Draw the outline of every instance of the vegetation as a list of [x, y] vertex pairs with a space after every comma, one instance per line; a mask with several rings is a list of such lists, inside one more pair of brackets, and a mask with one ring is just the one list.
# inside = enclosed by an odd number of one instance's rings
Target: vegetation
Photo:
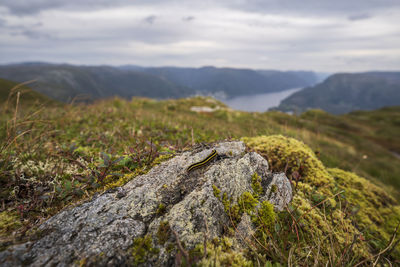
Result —
[[[326, 168], [323, 164], [305, 144], [297, 140], [278, 135], [243, 138], [249, 146], [266, 155], [270, 164], [275, 171], [285, 171], [292, 183], [294, 190], [294, 194], [292, 202], [286, 210], [278, 214], [279, 218], [276, 222], [275, 227], [269, 230], [261, 227], [269, 224], [260, 215], [258, 219], [262, 224], [256, 223], [260, 232], [252, 243], [257, 255], [268, 255], [268, 258], [280, 263], [309, 266], [317, 262], [322, 265], [329, 263], [330, 266], [355, 265], [362, 262], [371, 264], [377, 259], [377, 255], [388, 258], [395, 261], [400, 259], [400, 248], [393, 242], [400, 223], [400, 204], [383, 189], [360, 177], [355, 174], [335, 168]], [[270, 226], [274, 219], [270, 214], [267, 218]], [[383, 254], [390, 249], [391, 255]], [[260, 211], [265, 206], [261, 205]]]
[[150, 236], [146, 235], [147, 236], [137, 238], [134, 240], [132, 249], [133, 263], [135, 266], [141, 263], [144, 263], [147, 259], [149, 257], [153, 254], [158, 254], [159, 252], [157, 249], [152, 247], [152, 241]]
[[[252, 192], [247, 192], [238, 200], [228, 200], [225, 193], [214, 187], [214, 196], [221, 200], [229, 214], [249, 213], [253, 218], [253, 223], [257, 229], [256, 238], [247, 253], [238, 255], [224, 242], [207, 243], [207, 256], [200, 259], [206, 262], [219, 252], [226, 263], [248, 264], [250, 260], [267, 264], [310, 263], [337, 265], [359, 263], [363, 261], [367, 264], [380, 259], [399, 263], [398, 236], [391, 240], [400, 216], [398, 199], [400, 188], [400, 161], [393, 152], [399, 153], [399, 106], [371, 112], [357, 112], [340, 116], [334, 116], [321, 111], [310, 111], [298, 116], [291, 116], [280, 112], [250, 113], [231, 110], [214, 99], [201, 97], [160, 101], [138, 98], [128, 101], [117, 98], [101, 101], [88, 105], [48, 105], [42, 108], [30, 106], [22, 91], [18, 104], [15, 98], [7, 109], [1, 108], [0, 127], [0, 233], [1, 247], [27, 237], [31, 228], [66, 206], [113, 187], [122, 185], [177, 152], [190, 148], [195, 143], [242, 138], [251, 148], [267, 158], [274, 171], [284, 171], [292, 181], [295, 193], [293, 202], [285, 212], [275, 213], [268, 202], [260, 202], [258, 196], [262, 189], [257, 175], [252, 176]], [[144, 261], [151, 254], [157, 253], [147, 236], [136, 240], [132, 253], [137, 263]], [[197, 113], [190, 110], [192, 106], [221, 107], [213, 113]], [[168, 229], [167, 223], [162, 223], [160, 232]], [[163, 214], [165, 207], [159, 206], [159, 213]], [[158, 240], [165, 241], [165, 237], [160, 233]], [[142, 251], [142, 247], [150, 247], [149, 251]]]

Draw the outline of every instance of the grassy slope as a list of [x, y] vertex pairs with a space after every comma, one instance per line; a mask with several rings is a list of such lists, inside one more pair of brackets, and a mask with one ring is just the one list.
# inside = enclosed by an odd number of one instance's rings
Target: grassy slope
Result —
[[[3, 206], [0, 215], [1, 221], [5, 222], [0, 230], [0, 235], [6, 236], [11, 231], [24, 232], [35, 223], [54, 213], [66, 205], [112, 186], [120, 185], [135, 176], [148, 170], [160, 156], [167, 157], [180, 150], [190, 148], [192, 143], [210, 142], [224, 139], [279, 134], [301, 140], [313, 150], [327, 167], [336, 167], [354, 172], [372, 181], [387, 192], [391, 192], [393, 196], [399, 196], [400, 186], [400, 160], [389, 151], [398, 151], [399, 135], [398, 108], [383, 109], [375, 112], [359, 112], [341, 116], [334, 116], [321, 111], [310, 111], [298, 117], [277, 112], [257, 113], [242, 112], [225, 109], [223, 104], [208, 98], [192, 98], [186, 99], [159, 101], [144, 99], [135, 99], [130, 102], [119, 99], [113, 99], [86, 106], [78, 106], [50, 107], [34, 115], [26, 114], [23, 110], [18, 113], [17, 120], [13, 122], [11, 113], [3, 113], [0, 118], [0, 195]], [[223, 107], [214, 113], [196, 113], [189, 110], [193, 106]], [[18, 225], [7, 223], [19, 218]], [[5, 128], [6, 122], [12, 120], [11, 127]], [[27, 133], [15, 138], [19, 133]]]
[[57, 102], [49, 98], [44, 95], [32, 90], [28, 86], [19, 84], [15, 82], [3, 79], [0, 78], [0, 107], [3, 107], [8, 104], [10, 105], [16, 103], [17, 92], [20, 92], [20, 104], [26, 107], [36, 106], [42, 104], [47, 106], [57, 104]]

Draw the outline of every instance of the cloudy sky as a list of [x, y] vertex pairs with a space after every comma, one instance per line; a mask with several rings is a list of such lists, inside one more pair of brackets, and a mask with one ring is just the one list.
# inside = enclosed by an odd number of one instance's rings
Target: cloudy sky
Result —
[[113, 65], [132, 64], [146, 66], [185, 66], [196, 67], [208, 65], [244, 68], [294, 70], [310, 70], [332, 72], [346, 71], [350, 72], [372, 70], [400, 70], [400, 0], [394, 0], [220, 0], [191, 0], [185, 1], [165, 0], [0, 0], [0, 64], [29, 61], [63, 62], [75, 64], [96, 65], [102, 64]]

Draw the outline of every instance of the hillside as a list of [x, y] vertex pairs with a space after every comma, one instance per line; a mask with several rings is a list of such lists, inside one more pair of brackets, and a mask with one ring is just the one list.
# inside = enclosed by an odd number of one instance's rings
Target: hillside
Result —
[[281, 88], [301, 88], [313, 85], [321, 81], [323, 77], [319, 77], [319, 73], [308, 71], [286, 71], [264, 70], [258, 70], [258, 74], [259, 73], [271, 80], [272, 84], [271, 85], [272, 87]]
[[278, 109], [284, 111], [288, 111], [303, 112], [308, 109], [318, 108], [334, 114], [340, 114], [347, 113], [354, 110], [371, 110], [380, 108], [386, 106], [393, 106], [400, 105], [400, 72], [366, 72], [368, 73], [348, 74], [336, 74], [331, 76], [323, 82], [313, 87], [306, 88], [290, 96], [282, 101]]
[[51, 99], [44, 95], [32, 90], [26, 85], [19, 84], [15, 82], [3, 79], [0, 78], [0, 109], [6, 108], [6, 106], [15, 105], [16, 103], [17, 93], [20, 92], [19, 105], [25, 107], [29, 107], [41, 105], [47, 106], [52, 105], [56, 105], [59, 103]]
[[118, 96], [129, 99], [133, 96], [140, 96], [158, 98], [180, 97], [190, 95], [191, 91], [187, 88], [172, 83], [152, 75], [141, 72], [120, 70], [121, 69], [105, 66], [101, 66], [95, 67], [87, 66], [59, 65], [43, 63], [33, 63], [31, 64], [20, 64], [0, 66], [0, 77], [19, 82], [24, 82], [30, 80], [37, 80], [30, 85], [35, 90], [52, 98], [65, 102], [71, 101], [75, 98], [89, 100]]
[[279, 91], [297, 87], [303, 87], [315, 84], [317, 80], [316, 75], [312, 72], [299, 71], [295, 72], [265, 71], [257, 71], [246, 69], [217, 68], [213, 67], [193, 68], [176, 68], [172, 67], [156, 68], [146, 68], [135, 66], [112, 67], [108, 66], [78, 66], [62, 64], [32, 63], [17, 64], [0, 66], [0, 77], [17, 82], [24, 82], [30, 80], [37, 80], [30, 85], [37, 91], [59, 101], [68, 102], [76, 98], [84, 100], [90, 100], [117, 96], [129, 99], [133, 96], [151, 97], [159, 99], [184, 97], [194, 95], [217, 95], [223, 97], [230, 97]]
[[284, 72], [280, 71], [270, 71], [243, 69], [206, 67], [198, 68], [185, 68], [164, 67], [160, 68], [145, 68], [141, 70], [171, 81], [177, 84], [191, 88], [197, 93], [220, 95], [224, 95], [228, 97], [257, 94], [280, 91], [293, 88], [304, 87], [315, 84], [317, 81], [316, 75], [312, 72], [300, 71], [297, 72], [291, 71]]
[[[15, 118], [14, 113], [4, 114], [0, 117], [0, 193], [2, 204], [0, 215], [0, 264], [10, 245], [48, 237], [59, 245], [68, 239], [67, 251], [70, 244], [92, 248], [75, 237], [84, 238], [78, 233], [82, 228], [86, 237], [103, 233], [110, 234], [107, 213], [97, 221], [97, 214], [121, 209], [142, 209], [143, 215], [117, 214], [115, 231], [122, 232], [116, 238], [129, 247], [125, 260], [131, 265], [142, 263], [164, 254], [157, 254], [157, 250], [179, 257], [178, 239], [167, 229], [174, 228], [183, 242], [191, 237], [203, 240], [203, 232], [197, 232], [193, 237], [172, 217], [166, 217], [172, 208], [168, 202], [188, 201], [182, 191], [189, 190], [184, 185], [195, 188], [206, 184], [201, 170], [180, 183], [174, 180], [168, 185], [144, 180], [150, 169], [162, 162], [166, 174], [181, 173], [187, 165], [200, 160], [223, 140], [243, 140], [247, 146], [246, 152], [258, 152], [257, 160], [267, 161], [271, 173], [283, 172], [291, 182], [293, 189], [293, 201], [282, 211], [274, 211], [269, 204], [261, 203], [261, 196], [272, 196], [259, 188], [264, 185], [252, 172], [245, 175], [250, 191], [242, 193], [238, 199], [225, 197], [224, 184], [217, 179], [204, 197], [223, 208], [227, 229], [206, 244], [208, 253], [198, 258], [200, 247], [183, 246], [195, 261], [211, 262], [217, 257], [223, 266], [229, 266], [232, 262], [251, 263], [311, 264], [318, 262], [332, 266], [363, 264], [369, 265], [387, 259], [395, 266], [400, 261], [400, 250], [392, 246], [400, 241], [394, 233], [400, 218], [400, 160], [393, 152], [399, 151], [399, 106], [375, 111], [358, 112], [337, 116], [318, 110], [311, 110], [299, 116], [292, 116], [279, 112], [251, 113], [232, 110], [212, 98], [197, 97], [162, 101], [134, 97], [132, 101], [116, 98], [85, 105], [66, 105], [62, 107], [49, 107], [34, 113], [21, 109]], [[249, 223], [260, 227], [247, 249], [238, 252], [235, 241], [239, 221], [246, 213], [249, 217]], [[146, 230], [156, 235], [139, 235], [133, 240], [124, 236], [135, 228], [121, 223], [132, 215], [135, 220], [149, 217], [156, 224]], [[50, 220], [54, 226], [62, 225], [67, 228], [47, 232], [36, 228], [37, 224], [62, 210], [66, 211]], [[125, 188], [129, 198], [117, 194], [119, 187], [131, 182], [138, 186], [148, 182], [149, 189], [137, 195], [135, 186]], [[116, 251], [121, 243], [112, 243], [113, 238], [97, 239], [96, 246]], [[100, 254], [93, 258], [71, 252], [75, 260], [88, 264], [105, 260]], [[184, 218], [194, 220], [197, 208], [180, 210], [176, 214], [185, 214]], [[155, 201], [158, 189], [170, 192], [161, 203]], [[110, 210], [101, 208], [101, 198], [110, 200]], [[222, 179], [229, 178], [223, 168], [215, 172]], [[80, 227], [79, 215], [90, 221], [84, 228]], [[193, 107], [207, 107], [213, 112], [196, 112]], [[247, 168], [242, 159], [238, 157], [239, 163], [226, 165]], [[186, 164], [165, 165], [170, 158]], [[76, 232], [66, 231], [72, 226], [68, 222], [73, 219]], [[75, 210], [63, 209], [70, 204], [77, 205]], [[78, 212], [79, 216], [64, 217], [70, 212]], [[198, 200], [185, 202], [196, 207]], [[187, 226], [202, 224], [202, 219]], [[224, 158], [211, 165], [214, 169]], [[236, 153], [228, 150], [225, 157]], [[126, 201], [139, 201], [137, 206]], [[155, 172], [155, 179], [160, 179], [159, 172]], [[120, 198], [123, 205], [115, 207]], [[237, 156], [245, 157], [242, 149]], [[103, 225], [101, 229], [96, 229], [95, 224]], [[171, 174], [172, 179], [183, 178]], [[237, 183], [225, 183], [231, 187]], [[39, 248], [44, 241], [35, 246]], [[100, 239], [104, 246], [99, 246]]]

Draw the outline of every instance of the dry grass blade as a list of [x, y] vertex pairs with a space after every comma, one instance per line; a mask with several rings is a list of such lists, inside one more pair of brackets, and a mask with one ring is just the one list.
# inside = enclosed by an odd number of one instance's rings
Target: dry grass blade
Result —
[[36, 79], [32, 80], [31, 80], [21, 83], [18, 84], [11, 89], [7, 99], [5, 103], [5, 107], [4, 110], [5, 112], [8, 108], [8, 105], [10, 101], [11, 98], [15, 92], [16, 91], [20, 88], [25, 85], [32, 84], [30, 83], [36, 82]]
[[12, 141], [7, 144], [5, 144], [5, 145], [0, 151], [1, 152], [8, 149], [14, 142], [16, 142], [17, 139], [21, 137], [27, 133], [31, 132], [33, 130], [27, 130], [14, 137]]
[[184, 256], [187, 264], [190, 265], [190, 261], [189, 254], [183, 247], [181, 243], [178, 235], [176, 231], [172, 230], [173, 235], [174, 234], [178, 247], [180, 251]]
[[376, 257], [376, 259], [373, 264], [373, 266], [376, 266], [379, 260], [381, 255], [387, 251], [393, 244], [397, 234], [398, 229], [400, 225], [400, 222], [399, 222], [393, 234], [392, 235], [390, 240], [387, 246], [377, 254], [373, 256], [362, 261], [354, 266], [355, 267], [359, 266], [363, 264]]
[[312, 207], [312, 208], [305, 213], [300, 216], [299, 219], [299, 220], [310, 212], [316, 207], [324, 203], [330, 199], [334, 198], [340, 194], [345, 192], [345, 190], [341, 190], [341, 191], [330, 197], [329, 197], [313, 206]]

